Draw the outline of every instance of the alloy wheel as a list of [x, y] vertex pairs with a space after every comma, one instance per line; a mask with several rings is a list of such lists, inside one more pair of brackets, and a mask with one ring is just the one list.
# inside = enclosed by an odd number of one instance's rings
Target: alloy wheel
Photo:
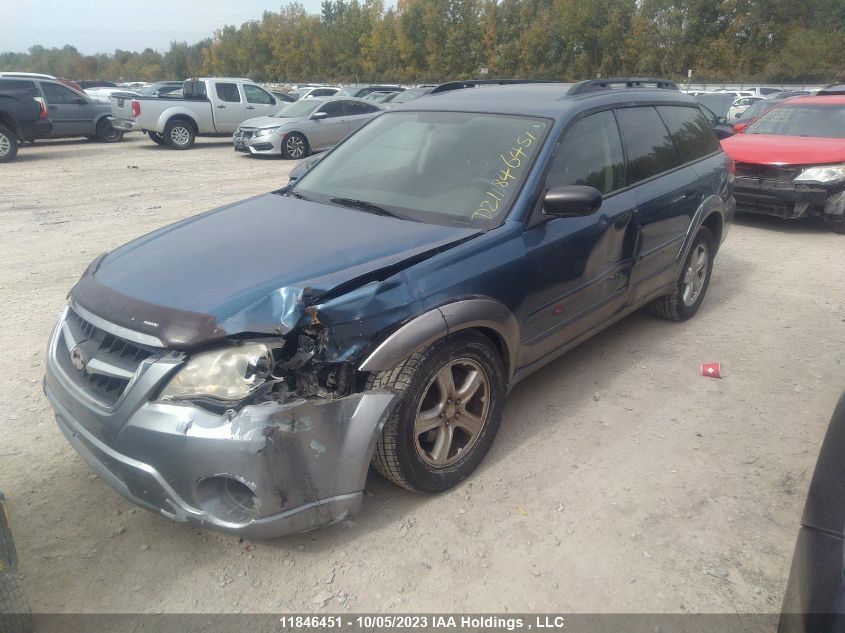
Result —
[[305, 149], [305, 144], [301, 137], [292, 134], [286, 141], [286, 149], [289, 156], [293, 158], [299, 158], [303, 156]]
[[176, 126], [171, 129], [170, 137], [174, 144], [182, 146], [188, 144], [190, 137], [190, 132], [186, 127], [182, 126]]
[[696, 247], [690, 259], [689, 265], [684, 276], [684, 284], [682, 296], [683, 301], [686, 306], [693, 306], [701, 294], [707, 277], [709, 260], [708, 248], [705, 244], [699, 243]]
[[5, 157], [10, 153], [11, 149], [11, 140], [4, 133], [0, 133], [0, 157]]
[[490, 411], [490, 381], [484, 369], [475, 361], [468, 359], [458, 359], [450, 362], [437, 373], [426, 388], [417, 413], [414, 430], [415, 446], [419, 457], [428, 465], [440, 468], [454, 464], [471, 448], [482, 432]]

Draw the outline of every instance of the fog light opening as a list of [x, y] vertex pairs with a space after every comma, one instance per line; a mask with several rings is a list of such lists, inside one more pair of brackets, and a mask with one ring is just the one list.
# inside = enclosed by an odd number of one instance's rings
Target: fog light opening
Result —
[[231, 476], [215, 476], [200, 481], [197, 485], [196, 494], [197, 502], [202, 509], [215, 519], [229, 524], [246, 524], [253, 520], [257, 515], [259, 504], [255, 494], [246, 484]]

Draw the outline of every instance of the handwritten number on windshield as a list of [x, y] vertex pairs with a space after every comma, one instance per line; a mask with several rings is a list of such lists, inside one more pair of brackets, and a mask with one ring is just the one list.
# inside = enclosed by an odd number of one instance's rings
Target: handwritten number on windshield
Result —
[[507, 191], [510, 185], [511, 181], [515, 181], [520, 174], [522, 166], [529, 158], [524, 150], [532, 145], [537, 138], [527, 131], [517, 139], [515, 146], [498, 155], [503, 164], [497, 175], [491, 182], [491, 190], [487, 190], [484, 195], [490, 198], [482, 200], [472, 215], [472, 219], [479, 219], [492, 220], [499, 207], [499, 203], [507, 197]]

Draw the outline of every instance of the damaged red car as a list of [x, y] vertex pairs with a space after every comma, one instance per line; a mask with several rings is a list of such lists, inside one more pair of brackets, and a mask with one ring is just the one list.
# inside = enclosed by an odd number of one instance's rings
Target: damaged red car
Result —
[[809, 217], [822, 218], [836, 233], [845, 233], [845, 95], [832, 95], [797, 97], [761, 116], [740, 133], [722, 141], [723, 148], [736, 163], [734, 194], [738, 211], [776, 216], [786, 219]]

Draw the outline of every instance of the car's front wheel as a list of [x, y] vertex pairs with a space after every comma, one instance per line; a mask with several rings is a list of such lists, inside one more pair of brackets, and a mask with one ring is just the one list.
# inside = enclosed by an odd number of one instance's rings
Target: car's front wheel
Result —
[[297, 160], [303, 158], [308, 155], [309, 149], [307, 140], [301, 133], [293, 132], [286, 135], [282, 141], [282, 156], [287, 159], [292, 159]]
[[104, 118], [99, 121], [96, 128], [96, 137], [100, 142], [109, 143], [119, 142], [123, 137], [123, 132], [115, 128], [109, 120]]
[[699, 310], [709, 286], [715, 252], [715, 247], [710, 230], [706, 227], [701, 227], [696, 235], [675, 287], [671, 293], [667, 295], [654, 300], [649, 305], [651, 312], [660, 317], [676, 321], [683, 321], [692, 317]]
[[472, 473], [487, 453], [500, 426], [507, 381], [504, 363], [496, 346], [484, 335], [474, 332], [464, 332], [450, 336], [411, 356], [392, 369], [370, 376], [369, 387], [389, 389], [397, 393], [400, 398], [387, 421], [377, 444], [372, 464], [380, 473], [395, 483], [415, 492], [436, 493], [453, 487]]

